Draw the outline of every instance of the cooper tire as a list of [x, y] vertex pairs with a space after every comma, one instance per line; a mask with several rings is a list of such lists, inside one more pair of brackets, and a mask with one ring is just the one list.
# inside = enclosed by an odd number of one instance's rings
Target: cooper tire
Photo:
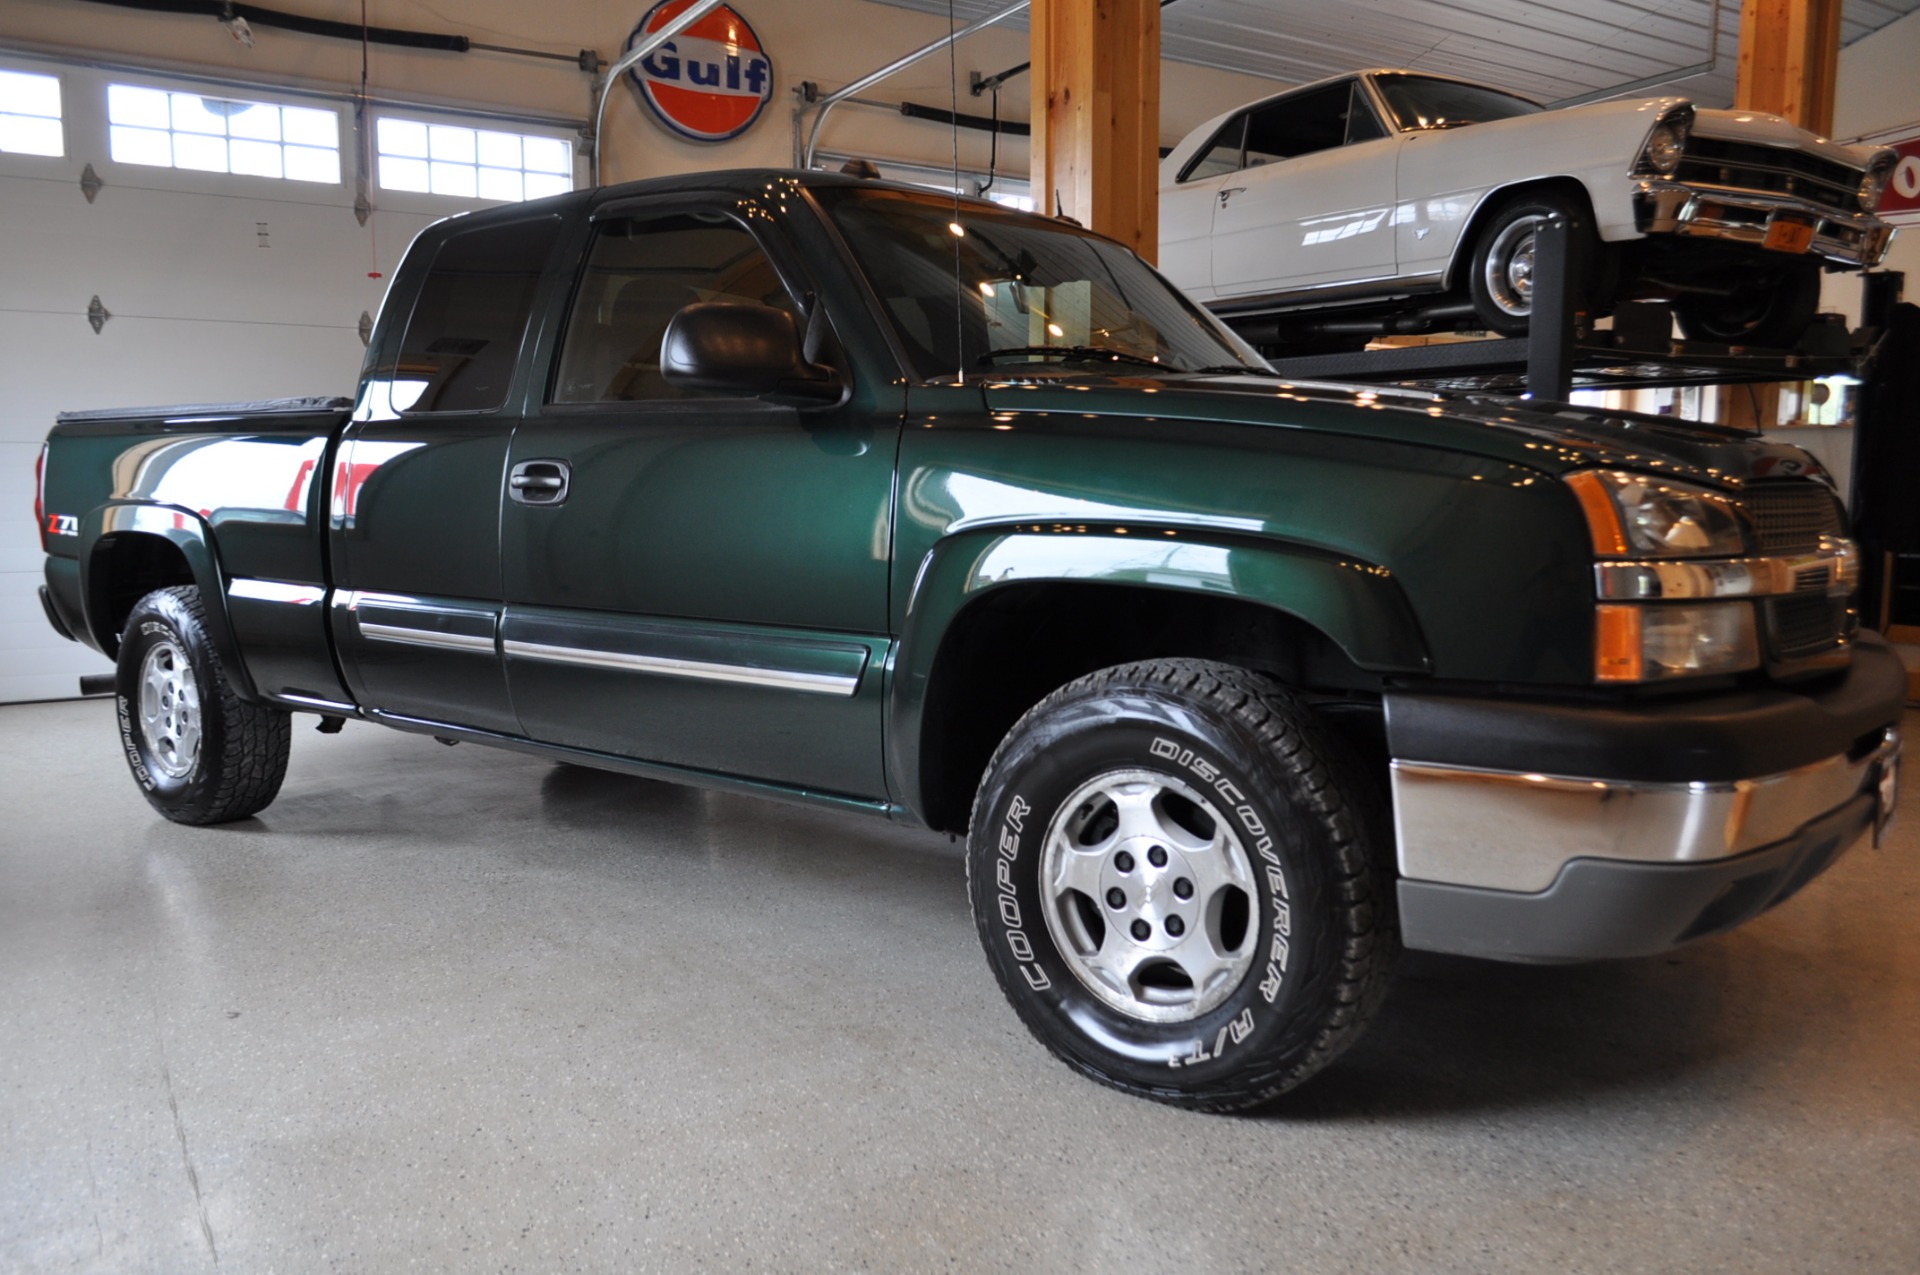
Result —
[[290, 714], [241, 701], [234, 692], [208, 634], [199, 589], [187, 585], [155, 591], [137, 602], [127, 621], [118, 658], [116, 682], [119, 732], [129, 766], [148, 801], [169, 820], [195, 826], [248, 818], [271, 803], [284, 780], [290, 749]]
[[1004, 994], [1033, 1034], [1061, 1059], [1090, 1078], [1142, 1097], [1201, 1110], [1236, 1110], [1262, 1105], [1317, 1073], [1357, 1039], [1377, 1008], [1399, 943], [1392, 916], [1384, 794], [1304, 704], [1271, 680], [1229, 665], [1164, 659], [1107, 669], [1066, 685], [1031, 710], [1012, 729], [991, 761], [974, 806], [968, 849], [969, 888], [977, 929]]

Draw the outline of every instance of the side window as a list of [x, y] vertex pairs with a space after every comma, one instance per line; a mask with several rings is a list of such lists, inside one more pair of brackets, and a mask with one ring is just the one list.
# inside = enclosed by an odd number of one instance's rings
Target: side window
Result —
[[1360, 83], [1356, 82], [1352, 85], [1346, 132], [1346, 144], [1350, 145], [1386, 137], [1386, 131], [1370, 104]]
[[557, 218], [544, 217], [462, 232], [447, 238], [436, 254], [409, 319], [394, 375], [394, 404], [410, 412], [478, 412], [494, 410], [504, 405], [541, 274], [560, 223]]
[[701, 301], [744, 301], [779, 307], [798, 318], [798, 308], [757, 241], [742, 225], [724, 216], [684, 213], [610, 222], [598, 226], [569, 315], [552, 400], [557, 403], [616, 402], [680, 398], [686, 393], [666, 384], [660, 373], [660, 349], [669, 320], [683, 307]]
[[1242, 160], [1247, 116], [1241, 115], [1230, 121], [1216, 136], [1212, 142], [1196, 161], [1189, 166], [1181, 181], [1202, 180], [1235, 171], [1242, 167]]
[[1246, 165], [1250, 167], [1342, 146], [1348, 141], [1348, 119], [1354, 84], [1350, 81], [1270, 104], [1251, 114], [1248, 126]]

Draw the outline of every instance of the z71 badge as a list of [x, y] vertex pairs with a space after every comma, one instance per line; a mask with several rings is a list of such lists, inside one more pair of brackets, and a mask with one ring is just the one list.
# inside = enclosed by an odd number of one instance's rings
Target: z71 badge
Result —
[[77, 536], [79, 523], [77, 516], [54, 514], [47, 514], [46, 519], [46, 534], [50, 536]]

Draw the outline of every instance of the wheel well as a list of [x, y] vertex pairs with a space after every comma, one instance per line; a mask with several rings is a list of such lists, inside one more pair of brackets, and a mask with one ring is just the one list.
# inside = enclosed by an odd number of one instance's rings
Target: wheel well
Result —
[[1025, 711], [1061, 685], [1098, 669], [1139, 660], [1173, 657], [1209, 659], [1267, 673], [1299, 690], [1324, 694], [1362, 711], [1338, 715], [1364, 737], [1374, 729], [1365, 719], [1377, 719], [1380, 679], [1358, 668], [1338, 645], [1309, 623], [1283, 611], [1244, 600], [1107, 584], [1048, 583], [1003, 586], [965, 609], [946, 630], [931, 671], [920, 731], [920, 812], [932, 829], [958, 833], [968, 826], [973, 796], [995, 748]]
[[1563, 194], [1576, 198], [1588, 217], [1589, 225], [1593, 225], [1595, 216], [1590, 196], [1583, 183], [1573, 177], [1555, 177], [1514, 184], [1488, 193], [1475, 210], [1456, 244], [1449, 267], [1447, 281], [1447, 290], [1464, 293], [1466, 263], [1470, 262], [1479, 236], [1487, 221], [1503, 206], [1517, 197], [1540, 194]]
[[110, 657], [117, 657], [120, 638], [128, 615], [140, 599], [156, 589], [197, 583], [181, 548], [159, 536], [143, 534], [114, 534], [103, 537], [94, 551], [88, 575], [88, 618], [102, 650]]

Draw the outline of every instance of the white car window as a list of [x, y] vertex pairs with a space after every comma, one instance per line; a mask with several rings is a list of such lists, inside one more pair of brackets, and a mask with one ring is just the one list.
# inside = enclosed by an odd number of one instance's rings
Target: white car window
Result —
[[1230, 120], [1179, 179], [1184, 182], [1197, 181], [1298, 156], [1383, 137], [1387, 134], [1357, 81], [1348, 81], [1260, 106]]

